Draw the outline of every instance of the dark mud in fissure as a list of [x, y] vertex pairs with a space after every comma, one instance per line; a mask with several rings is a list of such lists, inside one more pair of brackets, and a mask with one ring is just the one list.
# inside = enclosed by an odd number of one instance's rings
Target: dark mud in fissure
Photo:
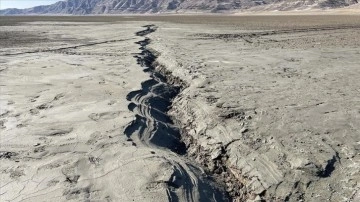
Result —
[[[167, 114], [172, 105], [172, 101], [186, 85], [179, 79], [172, 77], [170, 73], [160, 69], [156, 69], [158, 65], [156, 61], [157, 55], [155, 51], [150, 51], [147, 46], [152, 41], [145, 36], [157, 30], [155, 25], [146, 25], [144, 30], [137, 32], [136, 35], [145, 37], [145, 39], [135, 43], [140, 45], [141, 52], [135, 55], [138, 64], [143, 67], [143, 71], [150, 74], [150, 79], [142, 82], [140, 90], [130, 92], [127, 96], [127, 100], [131, 102], [128, 106], [129, 110], [135, 113], [135, 118], [128, 126], [125, 130], [125, 134], [134, 145], [139, 142], [147, 146], [160, 148], [171, 151], [186, 158], [187, 154], [187, 146], [182, 140], [180, 129], [176, 127], [171, 119]], [[171, 160], [175, 170], [173, 174], [172, 181], [166, 182], [169, 187], [167, 191], [169, 201], [173, 202], [180, 201], [175, 190], [182, 186], [186, 191], [186, 201], [231, 201], [230, 197], [223, 188], [226, 186], [221, 186], [209, 175], [203, 173], [203, 169], [190, 162], [180, 163]], [[196, 176], [197, 180], [193, 179], [188, 171], [192, 173]], [[194, 195], [194, 189], [197, 189], [198, 196]]]
[[[151, 144], [159, 147], [166, 148], [178, 154], [182, 155], [186, 153], [186, 146], [181, 140], [180, 132], [178, 128], [176, 128], [167, 113], [172, 104], [172, 100], [179, 94], [181, 87], [171, 85], [166, 82], [167, 80], [163, 75], [155, 71], [154, 63], [157, 57], [145, 47], [152, 41], [148, 38], [145, 39], [136, 43], [140, 45], [141, 52], [134, 56], [139, 64], [144, 68], [143, 71], [150, 74], [151, 79], [143, 82], [140, 90], [130, 92], [127, 96], [127, 100], [132, 102], [128, 106], [129, 110], [136, 114], [136, 119], [126, 128], [125, 133], [128, 138], [133, 137], [135, 134], [143, 144], [149, 145]], [[144, 36], [155, 31], [156, 27], [152, 25], [147, 25], [145, 30], [136, 33], [137, 36]]]

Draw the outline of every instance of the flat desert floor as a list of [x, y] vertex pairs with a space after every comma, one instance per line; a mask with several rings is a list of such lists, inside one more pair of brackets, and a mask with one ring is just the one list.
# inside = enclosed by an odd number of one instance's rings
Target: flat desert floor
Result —
[[360, 15], [326, 15], [316, 16], [311, 15], [225, 16], [89, 16], [85, 17], [55, 16], [0, 17], [0, 201], [238, 201], [360, 201]]

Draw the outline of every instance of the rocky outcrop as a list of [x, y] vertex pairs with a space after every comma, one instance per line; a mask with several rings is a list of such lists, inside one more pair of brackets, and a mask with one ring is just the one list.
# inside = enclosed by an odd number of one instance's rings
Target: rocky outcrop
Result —
[[358, 0], [165, 0], [161, 1], [157, 0], [68, 0], [64, 1], [60, 1], [51, 5], [43, 6], [39, 6], [27, 9], [6, 9], [0, 11], [0, 15], [54, 14], [68, 14], [75, 15], [98, 14], [110, 14], [133, 13], [161, 13], [190, 12], [213, 12], [217, 13], [222, 12], [235, 12], [239, 10], [291, 10], [298, 9], [321, 8], [325, 9], [330, 8], [337, 8], [344, 7], [358, 3]]

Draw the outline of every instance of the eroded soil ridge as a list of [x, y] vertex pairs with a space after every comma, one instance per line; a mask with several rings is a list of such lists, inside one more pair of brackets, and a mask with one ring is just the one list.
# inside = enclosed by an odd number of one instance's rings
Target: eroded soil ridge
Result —
[[[136, 114], [134, 119], [128, 126], [125, 131], [129, 141], [140, 142], [148, 146], [153, 146], [168, 149], [189, 159], [198, 163], [210, 178], [215, 179], [217, 183], [217, 186], [226, 187], [226, 191], [231, 201], [247, 200], [248, 194], [239, 180], [227, 167], [226, 161], [228, 157], [225, 149], [222, 149], [218, 156], [214, 158], [206, 151], [189, 135], [184, 131], [180, 132], [180, 130], [168, 115], [168, 112], [171, 108], [173, 99], [180, 93], [181, 89], [187, 87], [184, 82], [172, 76], [171, 73], [167, 72], [165, 67], [157, 63], [157, 52], [147, 47], [151, 42], [151, 39], [145, 36], [157, 30], [155, 25], [146, 25], [145, 29], [136, 33], [137, 36], [144, 36], [146, 39], [136, 42], [140, 47], [141, 52], [133, 56], [137, 59], [137, 63], [143, 67], [143, 71], [149, 73], [151, 78], [143, 82], [140, 90], [130, 92], [127, 96], [127, 100], [132, 102], [128, 105], [128, 109]], [[196, 147], [197, 154], [187, 152], [188, 147], [192, 150]]]
[[136, 35], [145, 37], [146, 39], [136, 42], [140, 47], [141, 52], [135, 55], [138, 64], [143, 67], [143, 71], [150, 74], [150, 79], [141, 83], [141, 89], [128, 93], [127, 98], [130, 103], [127, 108], [135, 114], [135, 119], [129, 124], [125, 130], [125, 134], [128, 138], [128, 141], [132, 141], [134, 145], [141, 143], [146, 146], [158, 149], [157, 152], [163, 153], [164, 156], [171, 155], [172, 159], [168, 159], [174, 167], [172, 180], [167, 182], [167, 192], [169, 201], [178, 201], [179, 197], [176, 190], [180, 188], [184, 188], [186, 193], [184, 197], [187, 201], [229, 201], [229, 197], [222, 187], [213, 180], [211, 176], [206, 174], [203, 169], [186, 158], [186, 146], [182, 139], [180, 131], [174, 124], [168, 113], [172, 105], [172, 100], [180, 93], [181, 89], [185, 87], [184, 83], [174, 78], [164, 69], [157, 62], [157, 53], [147, 47], [151, 41], [146, 35], [156, 31], [156, 26], [152, 25], [146, 25], [144, 30], [137, 32]]

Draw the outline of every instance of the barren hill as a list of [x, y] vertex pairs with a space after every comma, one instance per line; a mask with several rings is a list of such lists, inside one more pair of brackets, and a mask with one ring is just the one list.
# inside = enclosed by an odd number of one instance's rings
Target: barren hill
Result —
[[358, 0], [68, 0], [64, 1], [60, 1], [51, 5], [41, 6], [25, 9], [8, 9], [0, 10], [0, 15], [55, 14], [68, 14], [75, 15], [98, 14], [111, 14], [134, 13], [154, 13], [197, 12], [235, 12], [241, 10], [299, 10], [316, 8], [325, 9], [346, 7], [358, 3]]

